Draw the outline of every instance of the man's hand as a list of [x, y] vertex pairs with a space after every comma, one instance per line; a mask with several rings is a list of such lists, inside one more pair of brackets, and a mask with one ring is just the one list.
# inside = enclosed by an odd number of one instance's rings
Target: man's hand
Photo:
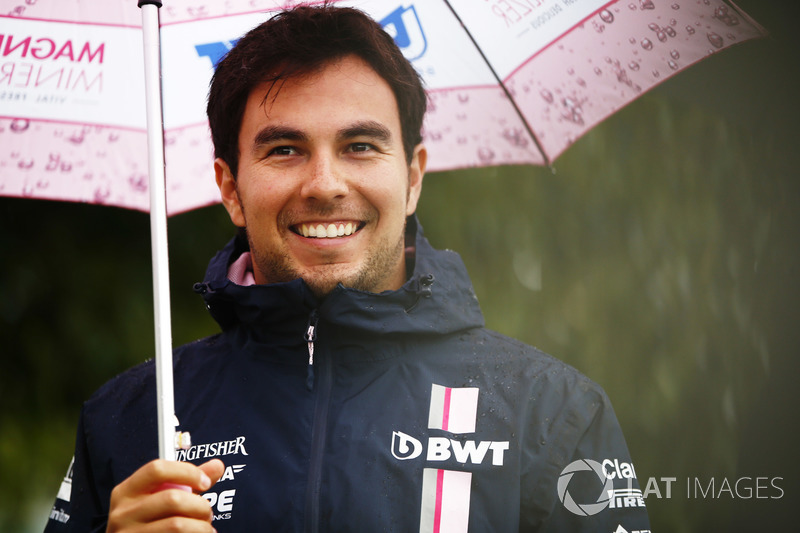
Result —
[[[193, 532], [212, 532], [212, 511], [208, 501], [199, 494], [209, 489], [224, 473], [224, 464], [217, 458], [198, 466], [188, 463], [158, 459], [146, 464], [114, 488], [111, 495], [107, 533], [126, 532], [172, 531]], [[164, 488], [164, 484], [188, 487], [192, 492], [178, 488]]]

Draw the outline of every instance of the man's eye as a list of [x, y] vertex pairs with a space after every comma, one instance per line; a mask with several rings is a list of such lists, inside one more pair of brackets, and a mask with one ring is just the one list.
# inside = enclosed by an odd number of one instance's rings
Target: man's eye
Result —
[[349, 148], [351, 152], [365, 152], [375, 149], [372, 145], [368, 143], [352, 143]]
[[289, 146], [280, 146], [270, 150], [269, 155], [288, 156], [297, 154], [296, 148]]

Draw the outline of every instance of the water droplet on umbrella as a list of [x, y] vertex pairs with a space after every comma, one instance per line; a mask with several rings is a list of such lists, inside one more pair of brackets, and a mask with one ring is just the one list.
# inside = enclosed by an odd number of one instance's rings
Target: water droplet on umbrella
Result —
[[719, 35], [713, 32], [707, 33], [707, 37], [710, 43], [717, 49], [722, 48], [724, 42], [723, 38]]
[[491, 162], [495, 158], [495, 153], [489, 148], [483, 147], [478, 150], [478, 155], [477, 153], [479, 159], [482, 163], [487, 164]]
[[103, 204], [110, 195], [110, 191], [106, 188], [100, 187], [94, 191], [94, 202], [99, 204]]
[[586, 81], [582, 78], [577, 78], [576, 81], [577, 84], [582, 87], [586, 87], [587, 85]]
[[631, 70], [636, 71], [638, 71], [640, 67], [640, 66], [637, 62], [633, 61], [631, 61], [628, 66]]
[[676, 3], [674, 4], [672, 4], [671, 7], [674, 10], [678, 10], [680, 9], [680, 5]]
[[653, 43], [648, 39], [646, 38], [641, 40], [641, 46], [644, 50], [648, 50], [648, 51], [653, 49]]
[[653, 77], [658, 78], [660, 78], [660, 72], [657, 70], [653, 70], [652, 73]]
[[554, 100], [553, 95], [550, 91], [546, 89], [541, 89], [540, 94], [545, 101], [550, 104], [552, 104]]
[[503, 131], [503, 137], [508, 141], [514, 146], [521, 147], [525, 148], [528, 144], [527, 134], [522, 131], [524, 130], [517, 128], [513, 129], [509, 128]]
[[602, 75], [602, 69], [599, 67], [595, 67], [594, 70], [595, 74], [599, 76]]
[[637, 9], [635, 4], [631, 3], [629, 5], [628, 3], [628, 8], [633, 11], [635, 11]]
[[677, 63], [673, 60], [669, 60], [668, 63], [669, 67], [673, 70], [678, 70], [679, 67]]
[[33, 167], [34, 163], [33, 159], [28, 159], [30, 160], [20, 160], [17, 165], [21, 170], [28, 170]]
[[614, 16], [611, 12], [606, 9], [603, 9], [599, 14], [600, 18], [606, 23], [611, 24], [614, 20]]
[[655, 23], [650, 23], [649, 25], [648, 23], [648, 28], [652, 31], [656, 32], [660, 30], [661, 29], [659, 25]]
[[11, 123], [9, 127], [12, 132], [19, 133], [26, 131], [30, 125], [30, 121], [27, 119], [12, 119]]
[[690, 25], [687, 25], [685, 29], [688, 34], [693, 35], [695, 32], [696, 31], [694, 27]]
[[659, 30], [656, 34], [657, 37], [660, 42], [666, 42], [667, 38], [667, 34], [664, 30]]
[[467, 93], [459, 93], [458, 96], [458, 101], [461, 103], [466, 103], [470, 100], [470, 95]]
[[640, 0], [640, 5], [641, 9], [646, 10], [651, 10], [655, 9], [655, 7], [652, 0]]
[[676, 30], [671, 26], [666, 26], [668, 27], [664, 28], [664, 32], [670, 37], [674, 38], [677, 34]]
[[680, 58], [680, 54], [677, 49], [673, 49], [670, 53], [671, 57], [676, 60]]
[[147, 192], [148, 188], [149, 181], [147, 176], [142, 174], [136, 174], [128, 177], [128, 182], [132, 190], [136, 192]]

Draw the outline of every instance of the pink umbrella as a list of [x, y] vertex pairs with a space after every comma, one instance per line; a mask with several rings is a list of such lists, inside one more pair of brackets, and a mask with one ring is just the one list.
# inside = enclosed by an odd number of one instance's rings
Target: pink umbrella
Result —
[[[204, 111], [207, 86], [215, 63], [245, 31], [267, 18], [270, 11], [302, 2], [270, 0], [229, 0], [225, 2], [169, 1], [158, 12], [156, 0], [139, 10], [134, 3], [97, 0], [0, 0], [0, 195], [55, 199], [113, 205], [152, 211], [158, 371], [160, 448], [162, 457], [173, 457], [173, 435], [168, 284], [166, 276], [166, 212], [177, 213], [219, 201], [211, 171], [212, 151]], [[719, 0], [457, 0], [402, 2], [397, 0], [343, 0], [335, 3], [360, 7], [382, 23], [425, 79], [431, 101], [424, 129], [431, 171], [474, 166], [517, 164], [551, 165], [553, 160], [594, 125], [656, 85], [690, 65], [733, 44], [765, 35], [765, 31], [732, 3]], [[159, 51], [164, 76], [159, 90]], [[146, 62], [154, 74], [142, 77]], [[149, 90], [149, 105], [145, 108], [145, 84]], [[162, 179], [166, 158], [166, 186]]]

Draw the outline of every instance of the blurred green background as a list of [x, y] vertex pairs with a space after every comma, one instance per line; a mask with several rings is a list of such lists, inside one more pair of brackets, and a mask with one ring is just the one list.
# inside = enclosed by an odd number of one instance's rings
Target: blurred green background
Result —
[[[744, 0], [736, 3], [771, 31], [771, 38], [734, 47], [685, 71], [595, 128], [555, 162], [555, 172], [543, 168], [510, 167], [429, 174], [418, 213], [434, 246], [458, 250], [467, 264], [489, 326], [554, 354], [600, 383], [610, 396], [624, 429], [643, 489], [648, 478], [675, 477], [671, 497], [648, 496], [653, 531], [668, 532], [796, 530], [792, 507], [800, 501], [800, 473], [795, 452], [800, 434], [796, 381], [800, 343], [798, 265], [800, 122], [797, 31], [800, 9], [792, 1]], [[153, 355], [153, 332], [149, 221], [145, 214], [106, 207], [0, 198], [0, 358], [0, 532], [41, 531], [71, 455], [80, 404], [108, 378]], [[233, 233], [223, 208], [216, 206], [172, 217], [169, 223], [174, 340], [177, 345], [217, 331], [190, 285], [202, 278], [208, 259]], [[744, 476], [768, 478], [760, 499], [719, 490]]]

